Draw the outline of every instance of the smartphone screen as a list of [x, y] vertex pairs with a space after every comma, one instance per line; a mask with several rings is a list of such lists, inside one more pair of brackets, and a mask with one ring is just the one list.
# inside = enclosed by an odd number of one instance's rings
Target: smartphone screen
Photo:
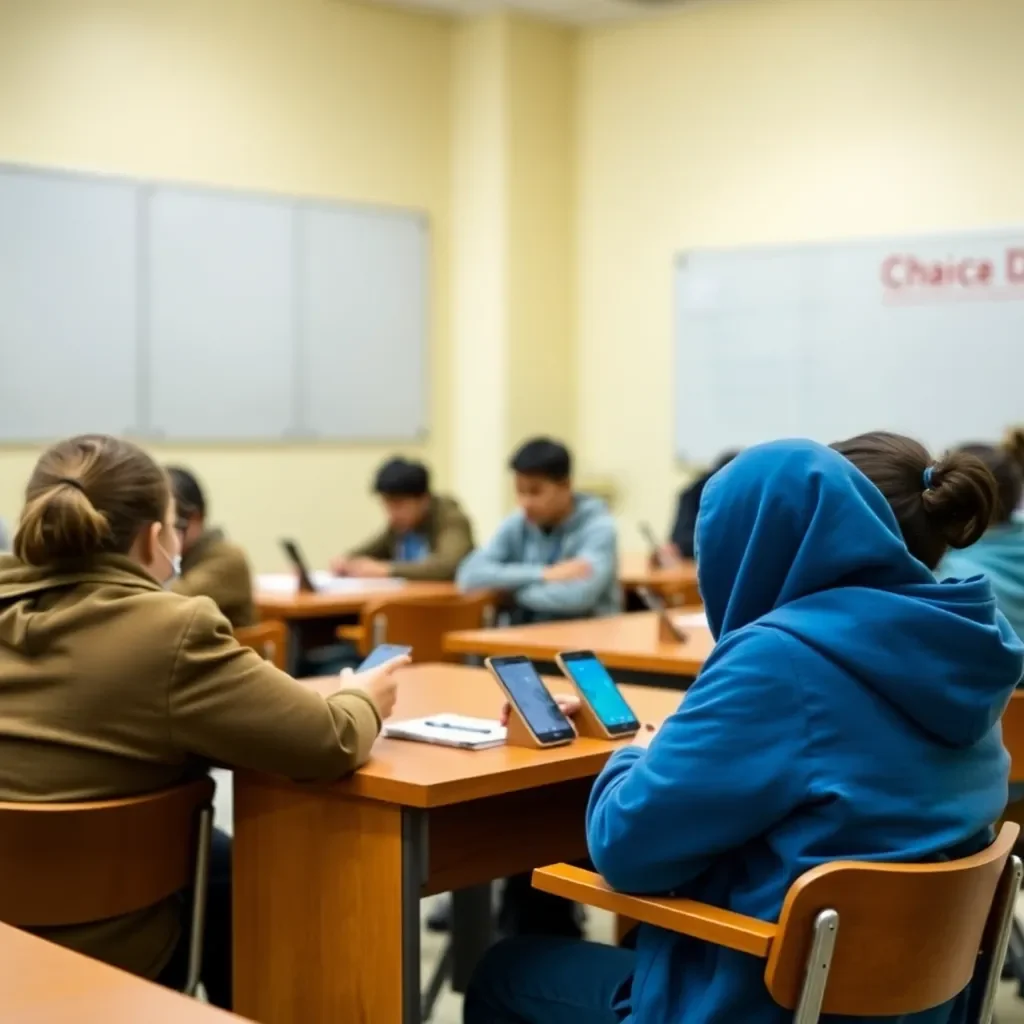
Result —
[[359, 672], [374, 668], [383, 663], [401, 655], [409, 655], [412, 651], [412, 647], [408, 646], [389, 644], [381, 644], [374, 649], [360, 664], [355, 671]]
[[531, 661], [525, 657], [491, 658], [490, 664], [503, 683], [511, 699], [522, 714], [530, 728], [541, 742], [552, 742], [575, 737], [575, 731], [548, 691]]
[[561, 662], [603, 725], [611, 734], [635, 732], [639, 727], [638, 720], [605, 667], [593, 652], [576, 652], [561, 655]]

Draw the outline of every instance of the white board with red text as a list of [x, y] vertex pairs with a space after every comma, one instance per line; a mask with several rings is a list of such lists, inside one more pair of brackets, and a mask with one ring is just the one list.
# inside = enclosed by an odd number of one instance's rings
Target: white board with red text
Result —
[[997, 440], [1008, 425], [1024, 422], [1024, 229], [992, 229], [956, 234], [744, 249], [694, 250], [678, 257], [675, 286], [676, 454], [686, 462], [706, 462], [723, 450], [781, 437], [805, 436], [828, 442], [868, 430], [885, 429], [912, 435], [935, 449], [969, 441]]

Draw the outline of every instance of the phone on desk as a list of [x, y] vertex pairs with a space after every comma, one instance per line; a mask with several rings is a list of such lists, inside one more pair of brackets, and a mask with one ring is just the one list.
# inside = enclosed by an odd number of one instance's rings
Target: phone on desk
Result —
[[488, 657], [483, 663], [495, 678], [508, 700], [517, 710], [536, 743], [542, 747], [552, 747], [567, 744], [575, 738], [576, 733], [572, 724], [563, 713], [545, 686], [532, 662], [525, 656]]
[[585, 713], [598, 732], [608, 739], [618, 739], [636, 734], [640, 728], [640, 722], [620, 691], [614, 680], [593, 651], [560, 652], [556, 657], [556, 664], [573, 685], [582, 702], [581, 715]]
[[380, 644], [357, 666], [356, 673], [372, 669], [396, 657], [411, 654], [413, 648], [409, 646], [390, 644]]
[[280, 541], [282, 547], [289, 561], [296, 570], [299, 590], [308, 593], [315, 592], [316, 588], [303, 556], [296, 542], [287, 538]]
[[641, 534], [648, 545], [650, 558], [655, 567], [662, 568], [666, 568], [666, 560], [661, 551], [661, 546], [650, 524], [645, 521], [641, 521], [638, 525]]

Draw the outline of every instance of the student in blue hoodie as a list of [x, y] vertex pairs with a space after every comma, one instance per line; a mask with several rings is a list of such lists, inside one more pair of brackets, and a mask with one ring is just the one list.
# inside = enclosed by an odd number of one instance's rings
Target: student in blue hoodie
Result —
[[[620, 891], [685, 896], [766, 920], [776, 920], [789, 885], [815, 865], [842, 859], [924, 862], [962, 856], [985, 847], [1006, 801], [1008, 760], [996, 726], [1024, 666], [1024, 647], [999, 612], [985, 580], [939, 583], [905, 545], [891, 505], [872, 482], [840, 454], [809, 441], [785, 441], [749, 448], [707, 485], [698, 522], [698, 573], [709, 622], [718, 644], [679, 710], [660, 729], [646, 750], [634, 745], [614, 754], [594, 785], [587, 812], [588, 843], [596, 868]], [[506, 940], [484, 957], [464, 1004], [466, 1024], [744, 1024], [781, 1024], [793, 1017], [771, 1001], [763, 982], [763, 962], [737, 952], [645, 925], [640, 928], [636, 952], [551, 938]], [[936, 547], [977, 538], [989, 522], [996, 484], [981, 464], [971, 460], [942, 483], [951, 498], [928, 516]], [[953, 1003], [901, 1021], [906, 1024], [962, 1024], [967, 993]], [[906, 478], [905, 488], [919, 497], [927, 484]]]
[[602, 500], [573, 492], [571, 455], [564, 445], [546, 438], [538, 438], [521, 445], [510, 461], [519, 509], [505, 520], [489, 543], [468, 556], [460, 565], [456, 579], [462, 589], [492, 588], [508, 593], [517, 623], [615, 614], [622, 607], [618, 583], [617, 539], [614, 521]]

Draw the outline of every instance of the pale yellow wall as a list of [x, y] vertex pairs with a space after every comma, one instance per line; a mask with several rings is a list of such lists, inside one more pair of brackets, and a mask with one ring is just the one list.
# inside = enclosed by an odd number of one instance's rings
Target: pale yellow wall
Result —
[[689, 247], [784, 242], [1022, 222], [1024, 213], [1020, 168], [1024, 162], [1024, 3], [1019, 0], [733, 0], [696, 6], [664, 19], [588, 32], [582, 41], [579, 75], [579, 342], [577, 368], [582, 456], [594, 471], [612, 473], [622, 486], [624, 546], [631, 547], [636, 518], [668, 523], [679, 473], [673, 457], [671, 299], [672, 254]]
[[[410, 450], [429, 459], [443, 484], [448, 483], [450, 435], [450, 216], [451, 22], [440, 18], [328, 0], [0, 0], [0, 160], [414, 207], [428, 211], [433, 229], [431, 376], [432, 433], [428, 444]], [[211, 491], [215, 517], [248, 547], [260, 568], [281, 564], [275, 542], [284, 531], [298, 537], [316, 562], [378, 525], [379, 516], [367, 489], [372, 471], [391, 446], [279, 446], [156, 448], [156, 455], [194, 466]], [[12, 518], [36, 453], [0, 448], [0, 516]], [[43, 402], [46, 382], [33, 382]]]

